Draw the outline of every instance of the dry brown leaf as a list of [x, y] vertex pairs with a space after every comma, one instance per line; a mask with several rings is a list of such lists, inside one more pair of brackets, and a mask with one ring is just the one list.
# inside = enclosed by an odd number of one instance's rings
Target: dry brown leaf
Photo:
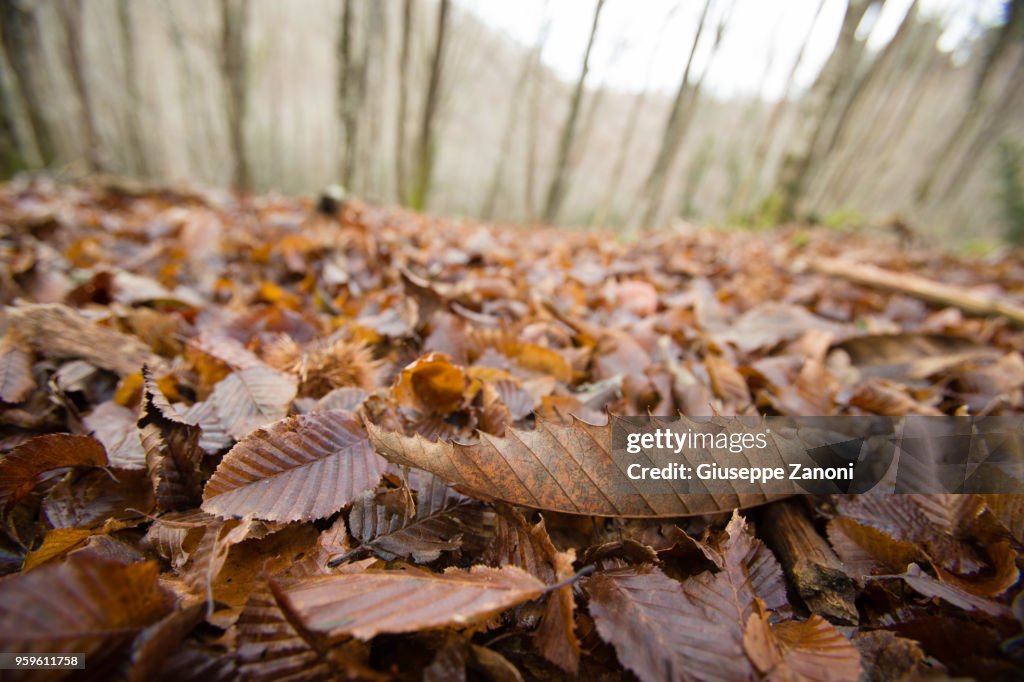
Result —
[[0, 342], [0, 402], [11, 403], [19, 403], [27, 398], [37, 386], [32, 374], [32, 365], [30, 352], [18, 338], [11, 334], [6, 334]]
[[[494, 539], [485, 556], [493, 566], [519, 566], [546, 584], [553, 584], [568, 580], [573, 574], [574, 550], [559, 552], [554, 545], [542, 520], [532, 527], [517, 510], [505, 506], [496, 517]], [[565, 585], [547, 596], [540, 612], [540, 620], [535, 633], [538, 650], [544, 657], [570, 674], [576, 674], [579, 665], [580, 647], [574, 628], [575, 603], [571, 585]]]
[[169, 403], [148, 369], [144, 369], [144, 399], [141, 415], [138, 421], [143, 449], [145, 453], [147, 470], [154, 490], [157, 507], [160, 511], [172, 511], [188, 509], [196, 506], [199, 501], [201, 489], [199, 466], [203, 453], [199, 446], [200, 428], [183, 420]]
[[163, 361], [152, 353], [147, 346], [135, 337], [103, 327], [90, 321], [75, 310], [60, 304], [30, 304], [7, 309], [10, 327], [39, 355], [55, 359], [82, 359], [98, 367], [112, 371], [123, 377], [138, 372], [143, 365], [160, 366]]
[[102, 443], [91, 437], [55, 434], [36, 437], [20, 445], [0, 459], [0, 513], [7, 510], [35, 489], [40, 474], [52, 470], [69, 467], [106, 466], [108, 461]]
[[215, 385], [208, 401], [215, 406], [217, 418], [225, 431], [237, 441], [256, 429], [285, 417], [297, 391], [297, 383], [294, 377], [262, 365], [237, 370]]
[[748, 656], [761, 674], [772, 680], [799, 680], [803, 682], [857, 682], [863, 671], [858, 650], [832, 625], [819, 616], [813, 614], [807, 621], [786, 621], [770, 625], [765, 613], [755, 613], [750, 616], [744, 636], [744, 647]]
[[158, 566], [151, 562], [124, 565], [87, 556], [69, 558], [65, 563], [48, 565], [26, 574], [0, 582], [0, 648], [9, 653], [43, 652], [64, 653], [85, 653], [90, 667], [101, 669], [100, 660], [116, 648], [125, 644], [141, 629], [165, 616], [173, 607], [173, 598], [157, 586]]
[[275, 594], [283, 608], [308, 629], [335, 638], [347, 635], [366, 640], [382, 633], [400, 633], [447, 627], [463, 628], [481, 622], [512, 607], [540, 596], [546, 586], [531, 575], [515, 567], [491, 568], [478, 566], [468, 571], [449, 569], [442, 575], [412, 570], [396, 571], [371, 571], [300, 580], [292, 584], [274, 585]]
[[[485, 533], [485, 519], [491, 515], [478, 504], [454, 492], [434, 476], [414, 470], [410, 475], [410, 485], [416, 488], [415, 504], [402, 504], [396, 509], [380, 503], [373, 491], [366, 491], [353, 504], [348, 520], [352, 537], [385, 561], [397, 558], [411, 559], [418, 563], [429, 563], [439, 558], [442, 552], [459, 550], [465, 537], [471, 541]], [[480, 545], [479, 539], [471, 544]]]
[[1008, 618], [1011, 614], [1009, 608], [1002, 604], [970, 593], [955, 585], [942, 582], [924, 573], [917, 564], [911, 564], [902, 578], [911, 588], [926, 597], [940, 599], [966, 611], [976, 611], [998, 618]]
[[764, 493], [739, 493], [719, 497], [706, 494], [653, 494], [626, 476], [611, 457], [611, 428], [574, 420], [569, 426], [541, 421], [533, 432], [511, 429], [508, 438], [497, 438], [481, 432], [479, 443], [470, 445], [444, 442], [431, 442], [421, 437], [408, 437], [395, 432], [386, 432], [368, 421], [367, 430], [375, 449], [395, 464], [424, 469], [455, 485], [460, 491], [481, 499], [495, 499], [515, 505], [574, 514], [635, 517], [682, 516], [723, 511], [761, 504], [773, 498]]
[[361, 427], [345, 411], [330, 411], [288, 418], [257, 430], [242, 440], [225, 456], [205, 487], [202, 508], [206, 511], [224, 517], [252, 515], [258, 518], [274, 521], [310, 520], [329, 516], [357, 499], [362, 491], [374, 488], [385, 470], [386, 462], [373, 452]]
[[699, 680], [725, 680], [746, 679], [752, 676], [752, 662], [744, 655], [744, 635], [751, 615], [756, 614], [759, 602], [773, 609], [782, 609], [787, 603], [781, 568], [769, 551], [749, 534], [741, 517], [735, 513], [727, 528], [727, 538], [722, 548], [722, 571], [706, 572], [679, 584], [648, 565], [599, 574], [588, 580], [587, 590], [591, 597], [590, 611], [603, 638], [614, 645], [622, 663], [645, 681], [686, 679]]

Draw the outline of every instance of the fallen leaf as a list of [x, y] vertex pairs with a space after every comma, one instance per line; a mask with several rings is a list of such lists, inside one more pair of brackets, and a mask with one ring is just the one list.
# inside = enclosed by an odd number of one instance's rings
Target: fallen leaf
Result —
[[449, 569], [443, 574], [414, 571], [372, 571], [307, 579], [284, 585], [272, 584], [281, 606], [307, 628], [333, 638], [349, 635], [366, 641], [380, 633], [400, 633], [447, 627], [463, 628], [481, 622], [512, 607], [540, 596], [546, 585], [516, 567], [490, 568], [477, 566], [468, 571]]
[[356, 500], [361, 492], [375, 487], [386, 467], [386, 462], [373, 452], [361, 427], [345, 411], [332, 411], [287, 418], [255, 431], [235, 445], [225, 456], [206, 485], [203, 496], [202, 510], [224, 517], [252, 515], [258, 518], [275, 521], [311, 520], [328, 516]]

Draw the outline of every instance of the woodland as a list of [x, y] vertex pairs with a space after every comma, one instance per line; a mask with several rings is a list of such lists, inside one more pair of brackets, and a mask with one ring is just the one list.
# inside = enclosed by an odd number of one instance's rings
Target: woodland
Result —
[[[0, 680], [1018, 680], [1024, 677], [1024, 494], [769, 494], [762, 491], [687, 498], [653, 506], [643, 495], [623, 492], [624, 473], [613, 465], [610, 419], [615, 416], [972, 416], [1020, 419], [1024, 415], [1024, 253], [1015, 243], [1021, 176], [1012, 171], [1023, 51], [1021, 2], [1003, 3], [1001, 19], [968, 40], [973, 51], [961, 66], [937, 51], [942, 20], [911, 1], [894, 34], [874, 53], [858, 27], [887, 3], [838, 3], [835, 45], [807, 90], [747, 103], [741, 178], [754, 182], [706, 191], [732, 199], [747, 217], [727, 220], [730, 209], [703, 192], [701, 144], [715, 111], [744, 105], [701, 94], [707, 57], [741, 18], [719, 1], [695, 3], [692, 46], [675, 99], [648, 92], [630, 97], [586, 83], [602, 15], [621, 0], [587, 2], [588, 37], [579, 81], [562, 83], [541, 61], [544, 32], [536, 45], [510, 46], [481, 29], [471, 4], [415, 1], [333, 3], [333, 153], [317, 156], [259, 106], [261, 37], [276, 10], [259, 0], [204, 2], [186, 21], [182, 4], [70, 1], [0, 3], [4, 182], [0, 185], [0, 654], [81, 653], [85, 669], [0, 669]], [[864, 140], [865, 112], [889, 105], [909, 114], [939, 86], [975, 93], [904, 175], [902, 200], [825, 189], [843, 185], [843, 157]], [[500, 152], [458, 172], [459, 58], [493, 38], [494, 62], [521, 66], [521, 84], [565, 101], [538, 117], [488, 113]], [[583, 151], [620, 103], [662, 123], [626, 126], [652, 155], [642, 161], [618, 138], [600, 165]], [[948, 236], [964, 201], [976, 205], [986, 249]], [[909, 45], [927, 46], [929, 79], [904, 90]], [[157, 89], [189, 78], [196, 96], [156, 114]], [[373, 91], [374, 75], [391, 68], [408, 100]], [[550, 143], [550, 160], [515, 142], [520, 134]], [[99, 59], [133, 88], [100, 84]], [[176, 69], [161, 85], [130, 69]], [[266, 142], [258, 134], [260, 116], [281, 125]], [[872, 177], [871, 164], [846, 170], [849, 181]], [[99, 38], [113, 30], [118, 48], [101, 55]], [[904, 120], [875, 131], [902, 140]], [[315, 1], [295, 11], [298, 20], [318, 15]], [[1020, 481], [1020, 430], [1011, 449]], [[194, 106], [178, 124], [160, 117]]]

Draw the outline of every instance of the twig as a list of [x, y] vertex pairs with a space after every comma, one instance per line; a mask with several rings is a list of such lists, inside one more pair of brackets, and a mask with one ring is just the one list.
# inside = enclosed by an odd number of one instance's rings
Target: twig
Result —
[[1016, 326], [1024, 327], [1024, 306], [1004, 297], [972, 291], [935, 281], [911, 274], [888, 271], [869, 264], [855, 263], [840, 259], [816, 258], [805, 263], [806, 269], [828, 276], [837, 277], [866, 286], [909, 295], [937, 305], [955, 307], [968, 314], [983, 316], [1004, 316]]
[[858, 624], [859, 617], [855, 604], [856, 589], [853, 580], [844, 572], [842, 563], [825, 540], [820, 536], [803, 513], [790, 502], [781, 502], [766, 506], [763, 515], [762, 531], [768, 544], [775, 552], [798, 593], [811, 612], [817, 614], [834, 623], [848, 625]]

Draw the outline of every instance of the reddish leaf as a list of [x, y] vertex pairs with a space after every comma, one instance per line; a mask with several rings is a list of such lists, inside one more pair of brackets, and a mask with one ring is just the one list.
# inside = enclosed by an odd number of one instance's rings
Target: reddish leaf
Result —
[[40, 474], [56, 469], [80, 466], [105, 466], [107, 462], [106, 454], [101, 443], [92, 437], [55, 434], [36, 437], [22, 444], [0, 459], [0, 511], [5, 511], [29, 494], [36, 485]]
[[238, 443], [223, 459], [206, 486], [202, 506], [205, 511], [224, 517], [250, 515], [272, 521], [308, 520], [326, 517], [356, 500], [361, 492], [375, 487], [386, 467], [386, 462], [373, 452], [361, 427], [344, 411], [331, 411], [289, 418], [257, 430]]
[[280, 604], [308, 629], [334, 637], [349, 635], [365, 640], [382, 633], [399, 633], [446, 627], [463, 627], [486, 620], [492, 616], [541, 595], [546, 585], [520, 569], [512, 567], [497, 569], [478, 566], [469, 571], [449, 570], [442, 574], [414, 571], [372, 571], [302, 580], [290, 585], [274, 585]]

